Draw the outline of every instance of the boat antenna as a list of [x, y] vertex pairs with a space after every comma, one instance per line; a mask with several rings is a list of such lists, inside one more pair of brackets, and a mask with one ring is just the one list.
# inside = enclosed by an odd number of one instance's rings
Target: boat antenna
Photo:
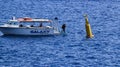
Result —
[[59, 30], [58, 26], [59, 28], [58, 19], [57, 17], [53, 18], [55, 19], [55, 23], [54, 24], [56, 25], [54, 25], [57, 31], [59, 31]]

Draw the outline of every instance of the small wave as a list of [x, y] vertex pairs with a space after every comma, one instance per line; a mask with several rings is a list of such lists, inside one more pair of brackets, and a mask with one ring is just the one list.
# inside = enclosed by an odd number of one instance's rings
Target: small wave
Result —
[[80, 65], [80, 63], [78, 62], [73, 62], [70, 64], [75, 65]]
[[76, 58], [74, 56], [66, 55], [68, 56], [64, 56], [67, 58]]
[[93, 56], [89, 56], [89, 57], [86, 58], [88, 59], [97, 59]]

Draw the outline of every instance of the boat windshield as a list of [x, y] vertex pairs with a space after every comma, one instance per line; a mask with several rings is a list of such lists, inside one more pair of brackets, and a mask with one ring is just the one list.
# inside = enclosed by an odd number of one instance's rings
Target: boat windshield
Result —
[[19, 23], [17, 22], [7, 22], [7, 24], [12, 25], [19, 25]]

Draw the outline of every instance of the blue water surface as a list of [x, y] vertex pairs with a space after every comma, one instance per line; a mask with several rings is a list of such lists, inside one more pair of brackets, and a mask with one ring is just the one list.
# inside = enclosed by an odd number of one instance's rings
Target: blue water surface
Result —
[[[118, 0], [0, 0], [0, 23], [3, 23], [8, 21], [12, 16], [21, 17], [43, 18], [54, 19], [54, 17], [58, 17], [60, 26], [64, 23], [67, 25], [67, 34], [66, 36], [62, 35], [56, 36], [1, 36], [0, 39], [0, 67], [120, 67], [120, 1]], [[91, 39], [86, 39], [85, 26], [85, 21], [83, 16], [84, 14], [88, 14], [90, 25], [91, 23], [92, 30], [95, 37]]]

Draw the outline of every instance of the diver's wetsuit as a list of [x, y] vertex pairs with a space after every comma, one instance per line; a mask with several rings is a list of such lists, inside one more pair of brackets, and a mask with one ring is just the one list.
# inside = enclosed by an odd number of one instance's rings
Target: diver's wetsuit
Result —
[[62, 27], [63, 32], [65, 32], [66, 24], [63, 24]]

